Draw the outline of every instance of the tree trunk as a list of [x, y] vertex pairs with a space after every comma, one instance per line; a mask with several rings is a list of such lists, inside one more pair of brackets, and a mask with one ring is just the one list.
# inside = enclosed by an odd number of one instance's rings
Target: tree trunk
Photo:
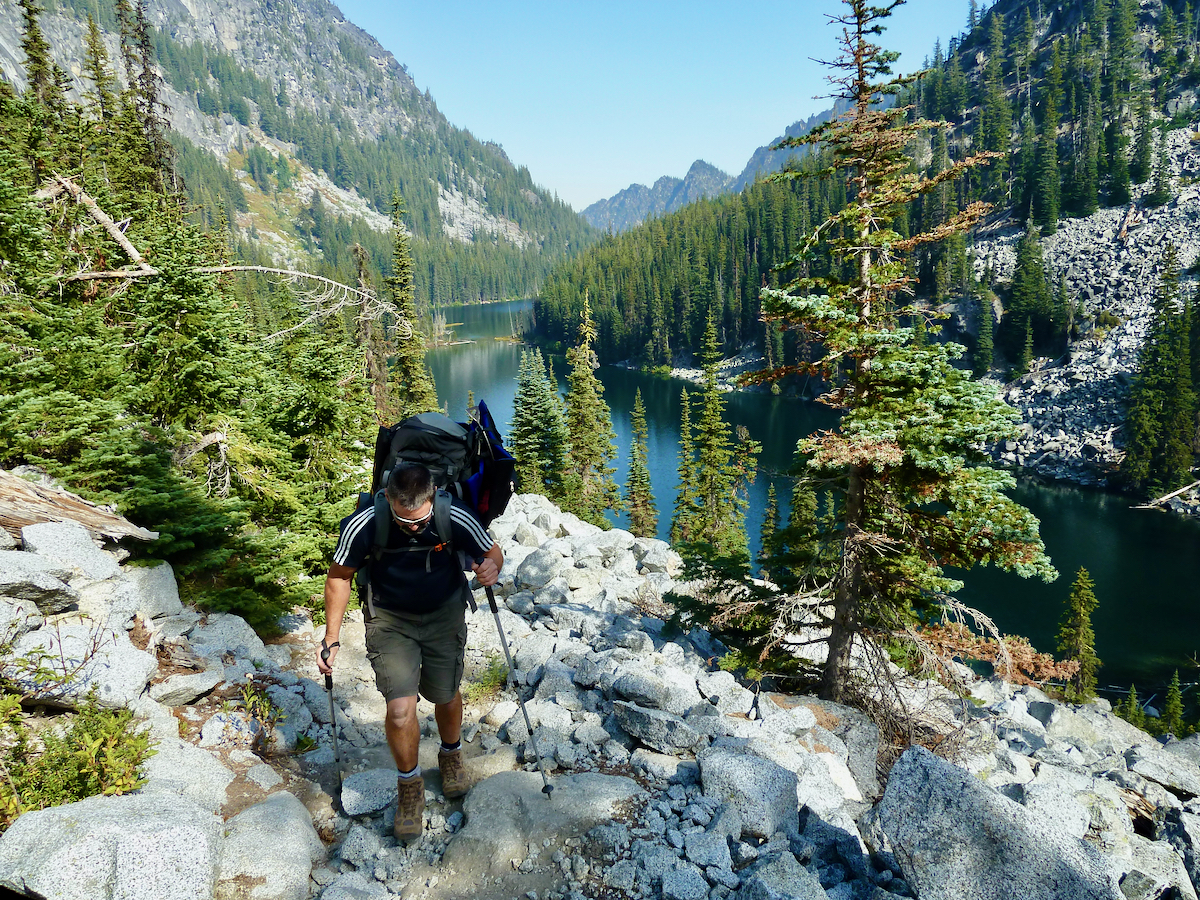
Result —
[[836, 702], [843, 702], [848, 677], [853, 638], [858, 629], [862, 568], [860, 547], [858, 538], [864, 514], [865, 472], [860, 466], [851, 470], [846, 500], [845, 531], [842, 553], [842, 571], [835, 594], [833, 619], [828, 646], [828, 653], [820, 689], [820, 697]]

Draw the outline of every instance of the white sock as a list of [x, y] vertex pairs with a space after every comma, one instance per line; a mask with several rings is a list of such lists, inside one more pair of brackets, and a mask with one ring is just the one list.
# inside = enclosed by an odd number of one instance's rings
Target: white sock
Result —
[[414, 767], [411, 771], [399, 773], [399, 778], [405, 780], [409, 780], [416, 777], [420, 774], [420, 765]]

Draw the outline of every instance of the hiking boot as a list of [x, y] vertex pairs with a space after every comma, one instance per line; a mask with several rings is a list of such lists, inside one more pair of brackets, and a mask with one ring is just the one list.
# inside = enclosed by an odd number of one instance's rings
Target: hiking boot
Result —
[[393, 833], [398, 840], [407, 841], [420, 838], [423, 832], [425, 803], [423, 779], [419, 775], [408, 779], [398, 778], [398, 798]]
[[457, 799], [463, 797], [468, 791], [470, 787], [470, 780], [464, 765], [461, 748], [451, 751], [439, 751], [438, 762], [443, 784], [443, 794], [446, 799]]

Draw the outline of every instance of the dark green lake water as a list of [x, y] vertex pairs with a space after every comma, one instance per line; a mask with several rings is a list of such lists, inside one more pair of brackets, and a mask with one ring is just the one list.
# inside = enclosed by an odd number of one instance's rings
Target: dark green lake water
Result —
[[[1077, 568], [1086, 566], [1095, 581], [1099, 607], [1094, 616], [1098, 652], [1104, 662], [1100, 684], [1124, 689], [1136, 681], [1143, 699], [1160, 690], [1177, 667], [1184, 682], [1199, 680], [1193, 659], [1200, 649], [1200, 524], [1164, 513], [1130, 509], [1131, 499], [1120, 495], [1022, 480], [1013, 496], [1040, 517], [1046, 547], [1062, 576], [1052, 584], [1026, 580], [989, 568], [963, 574], [966, 586], [958, 597], [990, 615], [1004, 632], [1026, 635], [1038, 650], [1052, 651], [1063, 604]], [[487, 402], [503, 432], [510, 422], [521, 345], [494, 339], [511, 333], [513, 317], [528, 313], [529, 301], [447, 309], [447, 321], [463, 323], [454, 329], [456, 338], [475, 342], [433, 350], [428, 356], [441, 400], [449, 405], [452, 417], [463, 419], [469, 389]], [[682, 381], [605, 366], [598, 371], [613, 418], [619, 452], [616, 479], [624, 485], [631, 435], [630, 417], [636, 389], [641, 389], [647, 410], [651, 477], [659, 512], [659, 535], [666, 538], [678, 484], [677, 461], [681, 389], [695, 387]], [[754, 393], [726, 394], [728, 420], [745, 426], [762, 445], [759, 476], [751, 490], [747, 527], [753, 551], [757, 550], [768, 485], [773, 479], [782, 500], [791, 490], [779, 474], [788, 468], [797, 439], [834, 421], [832, 413], [820, 405]], [[566, 367], [560, 360], [555, 366], [561, 380]]]

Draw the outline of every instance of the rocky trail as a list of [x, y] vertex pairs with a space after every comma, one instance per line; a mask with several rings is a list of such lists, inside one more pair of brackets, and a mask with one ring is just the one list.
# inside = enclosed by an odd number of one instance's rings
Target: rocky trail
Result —
[[[90, 657], [57, 698], [72, 701], [93, 688], [103, 704], [133, 708], [157, 742], [141, 790], [23, 814], [0, 839], [0, 885], [50, 898], [329, 900], [380, 898], [568, 900], [629, 897], [639, 900], [887, 900], [891, 898], [1193, 898], [1200, 871], [1200, 740], [1160, 742], [1112, 715], [1105, 702], [1072, 707], [996, 679], [975, 681], [965, 698], [923, 681], [904, 685], [924, 716], [961, 748], [953, 764], [915, 747], [894, 758], [865, 714], [811, 698], [752, 690], [715, 665], [724, 648], [701, 630], [671, 635], [656, 612], [679, 572], [679, 557], [664, 543], [587, 525], [535, 495], [521, 495], [491, 528], [508, 557], [499, 589], [501, 616], [535, 733], [531, 742], [513, 694], [503, 692], [468, 705], [463, 743], [474, 787], [460, 803], [441, 798], [431, 706], [421, 705], [427, 808], [423, 838], [404, 847], [391, 837], [397, 776], [382, 736], [383, 703], [364, 655], [359, 614], [344, 628], [334, 688], [336, 723], [314, 661], [316, 628], [303, 612], [286, 619], [281, 637], [264, 644], [240, 617], [194, 611], [181, 605], [170, 566], [128, 567], [75, 523], [30, 524], [0, 552], [0, 627], [15, 638], [14, 655], [42, 646], [67, 660]], [[494, 623], [485, 606], [469, 618], [469, 673], [486, 672], [501, 653]], [[535, 741], [552, 778], [554, 793], [546, 799], [531, 746]], [[335, 727], [346, 768], [339, 798], [332, 741]]]

